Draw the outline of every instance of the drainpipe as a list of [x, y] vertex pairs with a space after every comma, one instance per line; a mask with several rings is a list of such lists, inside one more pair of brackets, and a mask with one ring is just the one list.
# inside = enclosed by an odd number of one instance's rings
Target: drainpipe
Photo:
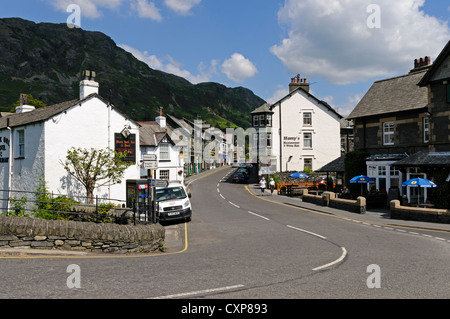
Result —
[[8, 185], [8, 196], [6, 202], [6, 212], [9, 212], [9, 200], [11, 192], [12, 183], [13, 167], [13, 134], [12, 129], [10, 126], [10, 120], [11, 119], [7, 118], [7, 128], [9, 131], [9, 158]]

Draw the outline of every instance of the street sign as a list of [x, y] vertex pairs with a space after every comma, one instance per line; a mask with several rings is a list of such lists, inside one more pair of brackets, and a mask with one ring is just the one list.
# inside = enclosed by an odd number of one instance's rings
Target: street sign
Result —
[[145, 154], [147, 155], [143, 155], [143, 159], [144, 163], [146, 161], [157, 161], [157, 155], [155, 154]]
[[158, 169], [158, 162], [156, 161], [144, 161], [143, 164], [143, 169], [152, 170]]
[[167, 180], [153, 179], [151, 181], [151, 186], [153, 187], [157, 187], [164, 188], [168, 187], [169, 183]]
[[153, 170], [158, 168], [157, 155], [155, 154], [145, 154], [147, 155], [143, 155], [143, 168], [149, 170]]

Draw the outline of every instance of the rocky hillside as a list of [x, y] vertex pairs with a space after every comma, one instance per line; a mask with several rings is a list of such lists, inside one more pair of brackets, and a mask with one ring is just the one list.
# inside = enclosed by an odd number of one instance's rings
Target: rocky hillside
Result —
[[222, 128], [235, 125], [243, 127], [250, 127], [250, 112], [265, 102], [251, 91], [243, 87], [229, 88], [217, 83], [203, 83], [195, 85], [180, 77], [152, 69], [121, 48], [109, 37], [102, 33], [69, 28], [64, 24], [36, 23], [18, 18], [0, 19], [0, 111], [8, 111], [19, 98], [20, 93], [32, 94], [35, 98], [49, 105], [77, 98], [82, 70], [94, 70], [97, 74], [96, 80], [100, 83], [100, 95], [108, 100], [126, 114], [137, 121], [153, 120], [161, 106], [165, 112], [181, 118], [193, 119], [200, 118]]

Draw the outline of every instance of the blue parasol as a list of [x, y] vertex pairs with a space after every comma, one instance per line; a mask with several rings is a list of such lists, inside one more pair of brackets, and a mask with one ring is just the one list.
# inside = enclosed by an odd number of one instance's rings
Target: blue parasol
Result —
[[308, 178], [309, 176], [305, 174], [300, 172], [295, 172], [297, 173], [293, 173], [289, 175], [289, 177], [296, 178]]
[[[415, 178], [406, 181], [402, 183], [402, 186], [411, 187], [430, 188], [434, 188], [438, 186], [433, 182], [427, 179], [419, 178]], [[420, 204], [420, 189], [419, 191], [418, 204]]]
[[375, 183], [375, 180], [369, 177], [364, 175], [359, 175], [361, 176], [356, 176], [351, 179], [350, 182], [351, 183], [357, 183], [361, 184], [361, 196], [363, 193], [363, 188], [362, 184], [373, 183]]

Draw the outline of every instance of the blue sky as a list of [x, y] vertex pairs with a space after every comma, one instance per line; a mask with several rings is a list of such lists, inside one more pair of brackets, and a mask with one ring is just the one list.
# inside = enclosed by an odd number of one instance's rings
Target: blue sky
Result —
[[290, 78], [298, 74], [310, 81], [312, 93], [318, 98], [325, 100], [344, 116], [353, 109], [375, 80], [408, 73], [413, 66], [414, 59], [429, 55], [434, 60], [450, 38], [450, 2], [434, 0], [213, 0], [23, 0], [15, 1], [5, 0], [0, 9], [0, 17], [19, 17], [37, 22], [66, 23], [71, 13], [66, 11], [70, 4], [77, 4], [81, 9], [81, 29], [103, 32], [112, 38], [117, 44], [148, 64], [152, 68], [179, 75], [194, 83], [209, 81], [221, 83], [230, 87], [244, 86], [265, 100], [273, 102], [287, 94]]

